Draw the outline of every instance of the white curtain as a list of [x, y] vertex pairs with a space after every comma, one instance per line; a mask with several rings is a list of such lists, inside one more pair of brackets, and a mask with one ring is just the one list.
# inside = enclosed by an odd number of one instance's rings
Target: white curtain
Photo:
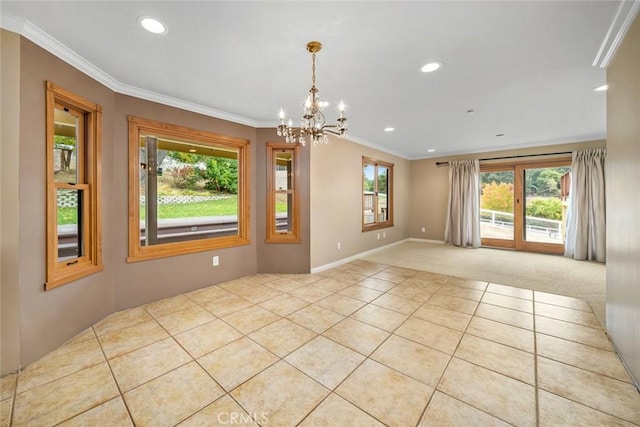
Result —
[[565, 256], [572, 257], [578, 260], [594, 260], [600, 262], [606, 262], [606, 234], [605, 225], [606, 221], [605, 198], [605, 165], [606, 149], [591, 149], [574, 152], [572, 158], [571, 184], [567, 217], [567, 223], [565, 249]]
[[449, 161], [449, 178], [450, 188], [448, 208], [445, 232], [445, 242], [458, 246], [469, 247], [480, 247], [479, 192], [479, 160]]

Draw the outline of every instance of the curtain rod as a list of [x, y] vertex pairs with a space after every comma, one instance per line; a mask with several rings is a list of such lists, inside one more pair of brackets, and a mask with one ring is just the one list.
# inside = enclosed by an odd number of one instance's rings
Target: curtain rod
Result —
[[[521, 155], [505, 156], [501, 157], [483, 158], [479, 159], [479, 161], [499, 160], [504, 159], [522, 158], [527, 157], [531, 157], [546, 156], [553, 155], [572, 154], [571, 150], [566, 152], [544, 153], [539, 154]], [[444, 162], [435, 162], [436, 166], [449, 165], [448, 161]]]

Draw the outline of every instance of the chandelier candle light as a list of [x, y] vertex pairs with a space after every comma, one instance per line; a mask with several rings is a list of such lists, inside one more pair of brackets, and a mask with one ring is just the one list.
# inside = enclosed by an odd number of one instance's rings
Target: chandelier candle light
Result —
[[341, 101], [339, 107], [340, 114], [337, 120], [338, 124], [326, 124], [325, 118], [322, 109], [329, 104], [325, 101], [320, 100], [316, 86], [315, 65], [316, 53], [320, 51], [322, 47], [321, 43], [317, 41], [310, 41], [306, 46], [307, 51], [312, 54], [312, 86], [310, 90], [304, 106], [304, 112], [299, 130], [293, 129], [293, 124], [291, 118], [286, 125], [284, 109], [280, 109], [279, 117], [280, 123], [277, 127], [277, 136], [285, 136], [285, 142], [290, 143], [299, 143], [304, 147], [307, 139], [315, 145], [328, 143], [328, 134], [336, 135], [340, 137], [346, 133], [347, 129], [347, 119], [344, 115], [345, 104]]

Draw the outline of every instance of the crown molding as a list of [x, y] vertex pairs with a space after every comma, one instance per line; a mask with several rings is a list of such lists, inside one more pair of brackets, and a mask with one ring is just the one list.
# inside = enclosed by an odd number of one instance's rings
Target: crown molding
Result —
[[117, 93], [123, 94], [177, 108], [257, 128], [257, 121], [244, 117], [228, 113], [200, 104], [195, 103], [122, 83], [105, 72], [27, 20], [5, 13], [0, 12], [0, 27], [19, 34], [60, 59]]
[[156, 92], [121, 83], [118, 83], [117, 87], [113, 89], [116, 92], [126, 95], [169, 106], [188, 111], [224, 120], [257, 128], [257, 121], [241, 116], [222, 111], [200, 104], [172, 97]]
[[350, 134], [346, 134], [341, 138], [355, 143], [361, 145], [389, 154], [399, 157], [403, 159], [409, 159], [409, 156], [405, 153], [390, 149], [370, 142], [366, 140], [355, 135]]
[[[393, 150], [370, 142], [362, 138], [357, 136], [350, 133], [347, 133], [340, 137], [334, 136], [332, 137], [345, 140], [374, 149], [404, 159], [410, 160], [410, 157], [405, 153]], [[279, 122], [271, 121], [259, 121], [257, 127], [262, 128], [276, 128]]]
[[15, 33], [22, 34], [25, 22], [23, 19], [14, 16], [9, 14], [3, 13], [0, 10], [0, 28], [8, 30]]
[[632, 0], [634, 1], [622, 0], [620, 5], [596, 56], [592, 65], [602, 68], [606, 68], [609, 64], [636, 16], [640, 10], [640, 0]]
[[[275, 127], [274, 122], [266, 122], [254, 120], [241, 116], [222, 111], [200, 104], [169, 96], [123, 83], [114, 78], [69, 48], [29, 21], [9, 14], [0, 12], [0, 27], [19, 34], [42, 48], [115, 92], [145, 100], [220, 119], [256, 128], [265, 127]], [[346, 134], [343, 139], [405, 159], [409, 157], [405, 154], [370, 142], [354, 135]]]

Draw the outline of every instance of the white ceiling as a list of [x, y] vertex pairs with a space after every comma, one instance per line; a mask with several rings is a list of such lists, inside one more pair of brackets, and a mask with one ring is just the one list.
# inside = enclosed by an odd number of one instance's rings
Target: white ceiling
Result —
[[[20, 23], [32, 39], [53, 39], [71, 50], [69, 56], [78, 60], [118, 91], [135, 93], [258, 127], [274, 126], [281, 106], [297, 121], [311, 81], [311, 58], [304, 48], [308, 40], [320, 40], [324, 47], [317, 57], [317, 84], [321, 97], [331, 102], [325, 113], [331, 122], [337, 117], [336, 107], [341, 98], [346, 103], [350, 129], [349, 138], [411, 159], [605, 138], [606, 132], [606, 93], [592, 90], [605, 83], [605, 69], [591, 66], [619, 7], [620, 1], [428, 1], [313, 2], [121, 1], [116, 2], [80, 1], [15, 2], [3, 0], [0, 6], [3, 22]], [[159, 36], [143, 31], [136, 21], [140, 15], [153, 15], [168, 24], [168, 34]], [[430, 61], [443, 62], [443, 69], [431, 74], [420, 73], [421, 66]], [[392, 133], [382, 131], [386, 126], [396, 127]]]

